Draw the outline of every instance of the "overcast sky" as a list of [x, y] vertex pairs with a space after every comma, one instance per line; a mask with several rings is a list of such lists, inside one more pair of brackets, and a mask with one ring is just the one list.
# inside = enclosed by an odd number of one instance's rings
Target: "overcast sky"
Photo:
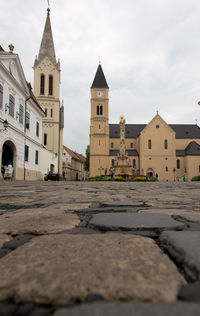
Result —
[[[196, 118], [200, 124], [200, 108], [197, 104], [200, 98], [200, 0], [69, 0], [50, 0], [51, 20], [56, 56], [61, 61], [61, 93], [60, 98], [64, 100], [65, 114], [64, 145], [83, 154], [89, 141], [90, 109], [90, 88], [96, 72], [100, 57], [105, 76], [110, 89], [110, 100], [109, 105], [110, 123], [118, 123], [120, 115], [124, 115], [127, 123], [148, 123], [154, 116], [157, 110], [167, 123], [177, 123], [195, 124]], [[33, 84], [33, 72], [32, 68], [36, 54], [38, 54], [46, 18], [47, 0], [1, 0], [0, 21], [1, 46], [6, 50], [11, 42], [15, 47], [14, 53], [18, 53], [27, 79]]]

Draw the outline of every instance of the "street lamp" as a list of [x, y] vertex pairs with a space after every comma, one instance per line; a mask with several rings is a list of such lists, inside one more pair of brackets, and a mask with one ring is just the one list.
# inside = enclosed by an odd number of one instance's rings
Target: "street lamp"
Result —
[[0, 130], [1, 131], [6, 131], [9, 124], [7, 120], [4, 120], [3, 123], [3, 127], [5, 128], [1, 129]]

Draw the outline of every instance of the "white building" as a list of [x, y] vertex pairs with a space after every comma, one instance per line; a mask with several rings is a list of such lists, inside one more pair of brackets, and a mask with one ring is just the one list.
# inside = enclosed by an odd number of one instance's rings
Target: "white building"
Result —
[[[46, 172], [51, 169], [57, 170], [57, 158], [55, 154], [45, 149], [42, 144], [42, 118], [44, 117], [44, 113], [33, 94], [31, 90], [30, 83], [28, 86], [18, 54], [13, 53], [14, 48], [13, 45], [9, 45], [10, 52], [5, 52], [0, 45], [0, 162], [1, 166], [7, 166], [10, 162], [14, 168], [13, 178], [19, 180], [35, 180], [43, 179]], [[6, 121], [8, 122], [8, 126], [5, 131], [2, 124]], [[0, 178], [2, 178], [2, 173], [0, 173]]]

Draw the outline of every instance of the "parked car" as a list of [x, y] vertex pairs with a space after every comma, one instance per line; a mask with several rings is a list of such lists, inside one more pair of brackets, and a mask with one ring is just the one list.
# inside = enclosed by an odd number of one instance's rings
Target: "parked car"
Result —
[[50, 172], [52, 171], [49, 172], [45, 175], [44, 180], [46, 181], [50, 180], [59, 181], [59, 174], [55, 172]]

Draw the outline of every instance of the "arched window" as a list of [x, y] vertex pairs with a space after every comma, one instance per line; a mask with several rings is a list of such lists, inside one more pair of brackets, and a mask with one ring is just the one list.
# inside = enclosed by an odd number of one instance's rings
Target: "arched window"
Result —
[[168, 149], [168, 140], [165, 139], [164, 142], [164, 149]]
[[49, 75], [49, 95], [53, 95], [53, 76], [51, 75]]
[[51, 109], [50, 112], [50, 116], [52, 119], [53, 115], [53, 109]]
[[43, 95], [44, 95], [45, 87], [45, 75], [43, 74], [41, 74], [40, 83], [40, 94]]
[[3, 87], [0, 83], [0, 108], [4, 107], [3, 106]]
[[177, 159], [177, 169], [180, 169], [180, 161], [181, 160]]
[[100, 109], [100, 115], [103, 115], [103, 106], [101, 104]]
[[44, 145], [47, 145], [47, 135], [48, 134], [44, 133]]
[[47, 117], [47, 108], [45, 108], [45, 117]]
[[100, 113], [100, 109], [98, 104], [97, 106], [97, 110], [96, 114], [99, 115]]

